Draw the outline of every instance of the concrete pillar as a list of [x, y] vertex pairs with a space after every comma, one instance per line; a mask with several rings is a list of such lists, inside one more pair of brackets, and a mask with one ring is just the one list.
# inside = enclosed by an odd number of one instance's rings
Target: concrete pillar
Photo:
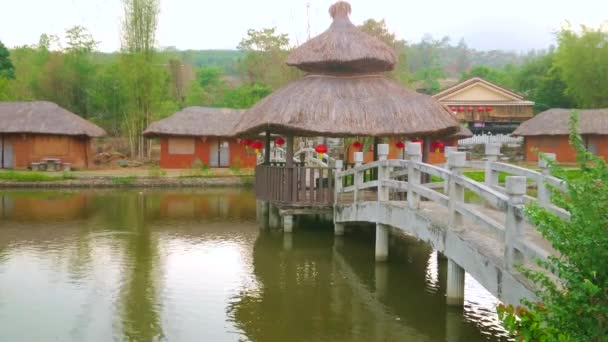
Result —
[[[344, 223], [340, 223], [336, 221], [335, 214], [336, 216], [336, 210], [333, 210], [334, 219], [333, 217], [334, 225], [334, 233], [336, 236], [340, 236], [344, 235]], [[339, 197], [342, 190], [342, 178], [338, 178], [336, 175], [335, 182], [335, 186], [334, 203], [338, 203]], [[336, 160], [334, 165], [335, 171], [335, 175], [343, 170], [343, 160]]]
[[451, 258], [448, 261], [447, 283], [446, 296], [447, 304], [453, 306], [462, 306], [464, 302], [465, 271], [455, 262]]
[[345, 231], [345, 225], [344, 223], [334, 222], [334, 233], [336, 236], [340, 236], [344, 235]]
[[[388, 180], [390, 177], [389, 171], [389, 167], [381, 165], [378, 168], [377, 178], [380, 184], [378, 186], [378, 201], [388, 201], [390, 198], [389, 189], [380, 183], [384, 180]], [[389, 144], [380, 144], [377, 146], [378, 150], [378, 155], [379, 161], [386, 161], [389, 153]]]
[[294, 219], [293, 215], [284, 215], [283, 218], [283, 229], [284, 233], [293, 233]]
[[[418, 209], [419, 205], [420, 196], [415, 192], [414, 186], [419, 185], [421, 180], [420, 171], [416, 170], [411, 163], [408, 167], [408, 188], [407, 197], [408, 205], [410, 209]], [[417, 163], [421, 162], [422, 158], [422, 148], [420, 143], [408, 142], [406, 144], [406, 149], [408, 157], [411, 162]]]
[[268, 201], [256, 200], [256, 211], [258, 222], [259, 228], [264, 230], [269, 228], [269, 210], [270, 204]]
[[279, 229], [281, 225], [280, 219], [281, 220], [278, 210], [278, 208], [270, 204], [269, 208], [269, 212], [268, 225], [270, 229]]
[[485, 156], [486, 161], [485, 172], [485, 177], [484, 181], [486, 185], [491, 186], [497, 186], [499, 183], [499, 172], [493, 170], [491, 166], [492, 163], [497, 161], [500, 154], [501, 143], [487, 143], [485, 146]]
[[384, 262], [388, 260], [389, 250], [389, 226], [377, 223], [376, 226], [375, 252], [375, 260], [378, 262]]
[[[446, 161], [444, 168], [449, 170], [449, 166], [447, 161], [448, 161], [452, 152], [458, 152], [458, 147], [454, 146], [446, 146], [444, 150], [444, 154]], [[444, 179], [444, 194], [448, 194], [449, 188], [448, 179]]]
[[523, 254], [517, 248], [517, 244], [523, 240], [524, 236], [524, 221], [518, 212], [518, 207], [522, 206], [524, 202], [524, 197], [527, 187], [527, 181], [525, 176], [508, 176], [506, 178], [505, 189], [509, 199], [507, 210], [505, 226], [505, 245], [504, 256], [505, 266], [508, 270], [512, 270], [514, 266], [523, 262]]
[[[354, 183], [355, 189], [353, 197], [353, 202], [356, 203], [358, 202], [358, 187], [362, 185], [364, 181], [364, 176], [362, 172], [356, 172], [354, 175]], [[363, 152], [355, 152], [354, 155], [355, 168], [363, 165], [364, 157], [364, 156]]]
[[456, 182], [456, 176], [462, 176], [462, 170], [466, 165], [466, 152], [453, 152], [449, 155], [448, 166], [451, 172], [454, 177], [450, 176], [449, 185], [449, 199], [448, 206], [449, 214], [448, 223], [451, 228], [462, 224], [462, 215], [456, 210], [458, 205], [464, 203], [464, 187]]

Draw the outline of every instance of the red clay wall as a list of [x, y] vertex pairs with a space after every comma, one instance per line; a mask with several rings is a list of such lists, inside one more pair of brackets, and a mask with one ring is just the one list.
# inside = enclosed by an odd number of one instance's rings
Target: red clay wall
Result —
[[13, 134], [4, 136], [5, 143], [11, 143], [13, 148], [13, 164], [15, 169], [26, 169], [33, 162], [38, 162], [44, 158], [57, 158], [66, 163], [71, 163], [73, 168], [88, 168], [87, 160], [91, 158], [92, 152], [89, 138], [85, 137], [66, 136], [58, 135]]
[[[558, 136], [533, 136], [525, 137], [524, 144], [526, 161], [535, 162], [538, 160], [538, 151], [549, 153], [555, 153], [558, 162], [567, 163], [572, 163], [576, 162], [576, 154], [569, 142], [568, 136], [564, 135]], [[592, 136], [585, 136], [584, 138], [586, 143], [589, 148], [594, 145], [598, 155], [608, 160], [608, 136], [601, 136], [596, 135]]]
[[[211, 149], [217, 145], [217, 138], [211, 138], [194, 137], [195, 143], [195, 149], [194, 154], [169, 154], [169, 136], [160, 138], [161, 149], [160, 156], [160, 167], [170, 169], [191, 168], [195, 160], [198, 159], [204, 164], [210, 166], [210, 157]], [[237, 166], [243, 168], [253, 168], [256, 164], [256, 157], [253, 151], [246, 151], [245, 146], [237, 142], [237, 139], [227, 139], [230, 149], [230, 166]]]

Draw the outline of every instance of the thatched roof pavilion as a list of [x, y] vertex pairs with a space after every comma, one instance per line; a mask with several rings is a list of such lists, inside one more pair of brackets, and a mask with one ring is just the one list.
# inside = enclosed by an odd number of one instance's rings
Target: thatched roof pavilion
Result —
[[393, 136], [450, 135], [458, 130], [458, 123], [447, 108], [431, 97], [407, 89], [384, 76], [383, 72], [393, 70], [397, 60], [394, 50], [379, 40], [359, 30], [349, 19], [351, 8], [348, 3], [341, 1], [331, 6], [330, 11], [333, 21], [328, 30], [294, 50], [286, 63], [308, 73], [304, 77], [274, 92], [245, 113], [236, 127], [237, 134], [253, 134], [263, 132], [272, 132], [290, 135], [339, 137], [352, 136], [369, 136], [380, 137]]
[[188, 107], [164, 119], [152, 123], [143, 133], [145, 137], [155, 137], [163, 135], [182, 136], [232, 137], [235, 133], [234, 128], [240, 119], [244, 111], [240, 110], [223, 108], [197, 107]]
[[27, 133], [57, 135], [99, 137], [106, 135], [106, 133], [102, 128], [63, 108], [54, 103], [45, 101], [33, 101], [29, 102], [0, 102], [0, 134]]
[[570, 117], [573, 111], [579, 112], [579, 125], [578, 132], [583, 135], [608, 135], [608, 108], [600, 109], [586, 109], [582, 110], [576, 109], [569, 109], [555, 108], [544, 111], [538, 114], [533, 118], [524, 122], [514, 131], [513, 135], [518, 136], [562, 135], [569, 135], [569, 123]]

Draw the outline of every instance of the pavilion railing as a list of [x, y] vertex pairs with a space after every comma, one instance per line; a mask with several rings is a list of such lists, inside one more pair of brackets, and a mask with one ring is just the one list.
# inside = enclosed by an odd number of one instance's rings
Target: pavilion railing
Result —
[[335, 177], [333, 169], [320, 167], [298, 166], [257, 165], [255, 172], [255, 191], [257, 199], [283, 204], [299, 206], [332, 206], [334, 202]]

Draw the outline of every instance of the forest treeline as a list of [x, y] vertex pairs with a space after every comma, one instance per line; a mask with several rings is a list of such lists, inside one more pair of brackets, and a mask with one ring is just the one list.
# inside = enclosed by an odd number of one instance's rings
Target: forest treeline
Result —
[[[272, 28], [246, 31], [236, 50], [193, 50], [181, 51], [174, 48], [159, 49], [154, 45], [159, 0], [123, 0], [124, 14], [121, 51], [114, 53], [97, 52], [98, 43], [85, 27], [77, 26], [67, 29], [63, 37], [42, 34], [36, 44], [7, 49], [0, 41], [0, 101], [35, 100], [52, 101], [104, 127], [111, 134], [129, 137], [132, 156], [147, 156], [149, 145], [141, 136], [141, 132], [153, 121], [165, 117], [182, 108], [193, 105], [238, 108], [249, 107], [274, 90], [301, 76], [300, 72], [285, 65], [285, 59], [292, 48], [288, 36]], [[400, 56], [399, 63], [389, 76], [406, 86], [430, 93], [438, 92], [448, 79], [456, 80], [479, 76], [519, 92], [537, 103], [537, 110], [553, 107], [608, 107], [608, 33], [601, 28], [563, 29], [557, 34], [558, 46], [543, 50], [531, 51], [525, 54], [501, 51], [479, 51], [469, 48], [463, 40], [453, 43], [449, 38], [435, 39], [427, 35], [418, 43], [408, 43], [393, 35], [384, 21], [370, 19], [361, 24], [362, 29], [394, 47]]]

